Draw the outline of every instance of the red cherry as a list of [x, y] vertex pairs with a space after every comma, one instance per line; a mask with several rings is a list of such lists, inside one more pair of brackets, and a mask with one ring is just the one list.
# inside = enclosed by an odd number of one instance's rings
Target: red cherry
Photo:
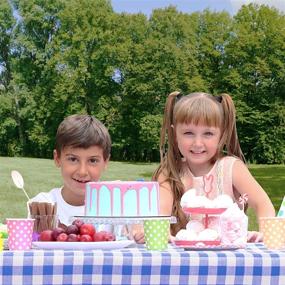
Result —
[[84, 223], [82, 220], [78, 219], [74, 220], [72, 223], [72, 225], [76, 225], [79, 230], [80, 228]]
[[62, 242], [63, 242], [67, 241], [68, 237], [69, 236], [65, 233], [61, 233], [59, 236], [58, 234], [57, 241]]
[[60, 234], [65, 232], [65, 230], [64, 229], [60, 227], [57, 227], [52, 230], [53, 231], [52, 236], [53, 234], [53, 239], [56, 240], [57, 240], [57, 238]]
[[116, 239], [115, 235], [111, 233], [107, 232], [107, 234], [105, 236], [105, 240], [108, 241], [115, 241]]
[[101, 232], [96, 232], [93, 236], [93, 241], [97, 242], [104, 241], [105, 241], [105, 233], [107, 232], [103, 231], [99, 231]]
[[83, 224], [80, 228], [80, 234], [83, 235], [87, 234], [88, 235], [92, 236], [94, 235], [96, 231], [95, 232], [95, 228], [93, 224]]
[[79, 232], [79, 230], [77, 226], [75, 225], [70, 225], [66, 228], [66, 232], [69, 236], [69, 234], [78, 234]]
[[40, 241], [46, 241], [51, 242], [49, 241], [54, 241], [53, 235], [53, 231], [51, 230], [45, 230], [41, 232], [39, 238]]
[[77, 242], [78, 240], [77, 235], [72, 233], [73, 234], [69, 234], [67, 240], [67, 242]]
[[115, 240], [115, 236], [111, 233], [106, 231], [99, 231], [101, 232], [96, 232], [93, 237], [93, 239], [95, 242], [102, 241], [113, 241]]
[[93, 240], [91, 236], [87, 234], [82, 235], [80, 237], [80, 241], [83, 242], [92, 242]]

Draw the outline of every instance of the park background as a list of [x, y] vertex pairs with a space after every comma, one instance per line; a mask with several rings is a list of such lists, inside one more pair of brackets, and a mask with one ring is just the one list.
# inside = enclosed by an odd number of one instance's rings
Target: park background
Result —
[[[191, 13], [180, 12], [173, 6], [154, 10], [150, 15], [119, 13], [114, 11], [110, 1], [100, 0], [0, 0], [0, 145], [2, 186], [0, 191], [3, 205], [16, 205], [10, 216], [22, 214], [26, 209], [10, 202], [24, 199], [10, 184], [9, 170], [19, 168], [27, 178], [34, 177], [29, 182], [31, 196], [41, 191], [50, 191], [50, 181], [60, 183], [59, 176], [51, 178], [43, 165], [38, 169], [36, 160], [50, 164], [56, 130], [63, 118], [73, 113], [86, 113], [94, 115], [108, 127], [112, 138], [112, 163], [128, 175], [119, 175], [113, 179], [133, 180], [142, 173], [147, 173], [144, 178], [149, 179], [159, 160], [159, 139], [163, 110], [167, 95], [176, 89], [185, 94], [197, 91], [209, 92], [215, 94], [226, 92], [233, 97], [237, 110], [237, 124], [241, 146], [253, 173], [262, 166], [264, 176], [268, 178], [269, 185], [262, 185], [278, 208], [284, 193], [285, 129], [285, 15], [277, 9], [263, 5], [250, 4], [242, 6], [235, 15], [207, 10]], [[125, 162], [143, 168], [151, 164], [151, 170], [139, 171], [132, 178]], [[14, 157], [13, 164], [9, 164], [9, 157]], [[280, 183], [272, 185], [275, 177]]]

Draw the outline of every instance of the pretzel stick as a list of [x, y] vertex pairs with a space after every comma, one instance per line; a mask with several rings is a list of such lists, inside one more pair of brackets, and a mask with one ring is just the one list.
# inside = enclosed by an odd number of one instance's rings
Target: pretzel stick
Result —
[[39, 225], [39, 229], [40, 227], [39, 232], [40, 232], [48, 228], [46, 217], [46, 210], [45, 203], [40, 203], [38, 204], [39, 208], [40, 216]]
[[58, 226], [58, 222], [57, 209], [57, 202], [55, 202], [53, 206], [53, 214], [55, 218], [55, 227]]
[[29, 204], [30, 211], [31, 217], [35, 218], [34, 229], [35, 232], [39, 232], [39, 221], [37, 217], [37, 216], [39, 213], [38, 202], [33, 202]]
[[57, 202], [55, 202], [53, 206], [53, 215], [57, 215]]
[[47, 217], [47, 221], [48, 229], [52, 229], [53, 227], [53, 219], [54, 219], [52, 215], [53, 209], [53, 205], [50, 203], [46, 203], [46, 209]]
[[30, 204], [31, 208], [31, 214], [34, 215], [38, 215], [39, 214], [38, 203], [39, 202], [33, 202]]
[[58, 222], [57, 209], [57, 202], [54, 202], [53, 207], [53, 215], [55, 220], [54, 221], [54, 227], [57, 227], [58, 226]]

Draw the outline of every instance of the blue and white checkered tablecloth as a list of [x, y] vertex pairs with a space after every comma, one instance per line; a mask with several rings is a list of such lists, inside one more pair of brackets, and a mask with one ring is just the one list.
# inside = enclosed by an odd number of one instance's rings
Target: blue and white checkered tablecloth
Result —
[[68, 284], [80, 285], [85, 284], [126, 284], [197, 284], [201, 285], [206, 284], [211, 285], [232, 284], [239, 285], [252, 284], [257, 285], [262, 284], [285, 285], [285, 251], [272, 251], [264, 249], [263, 244], [250, 244], [247, 249], [222, 251], [186, 251], [179, 249], [172, 249], [164, 251], [147, 251], [141, 248], [129, 248], [118, 250], [69, 251], [57, 250], [6, 251], [0, 252], [0, 284], [10, 285], [27, 284], [51, 284], [55, 285]]

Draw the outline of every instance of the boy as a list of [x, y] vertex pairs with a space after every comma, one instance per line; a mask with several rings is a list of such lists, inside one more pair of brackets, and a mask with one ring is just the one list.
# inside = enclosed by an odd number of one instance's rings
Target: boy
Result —
[[48, 201], [57, 202], [57, 211], [59, 223], [67, 226], [71, 223], [69, 220], [71, 216], [77, 216], [84, 215], [85, 191], [85, 183], [93, 181], [98, 181], [106, 168], [110, 157], [111, 145], [111, 140], [108, 131], [104, 125], [93, 116], [87, 115], [72, 115], [65, 118], [61, 123], [58, 128], [56, 136], [55, 149], [53, 154], [56, 166], [60, 168], [63, 181], [63, 186], [60, 188], [55, 188], [47, 193], [40, 193], [31, 200], [34, 201]]

